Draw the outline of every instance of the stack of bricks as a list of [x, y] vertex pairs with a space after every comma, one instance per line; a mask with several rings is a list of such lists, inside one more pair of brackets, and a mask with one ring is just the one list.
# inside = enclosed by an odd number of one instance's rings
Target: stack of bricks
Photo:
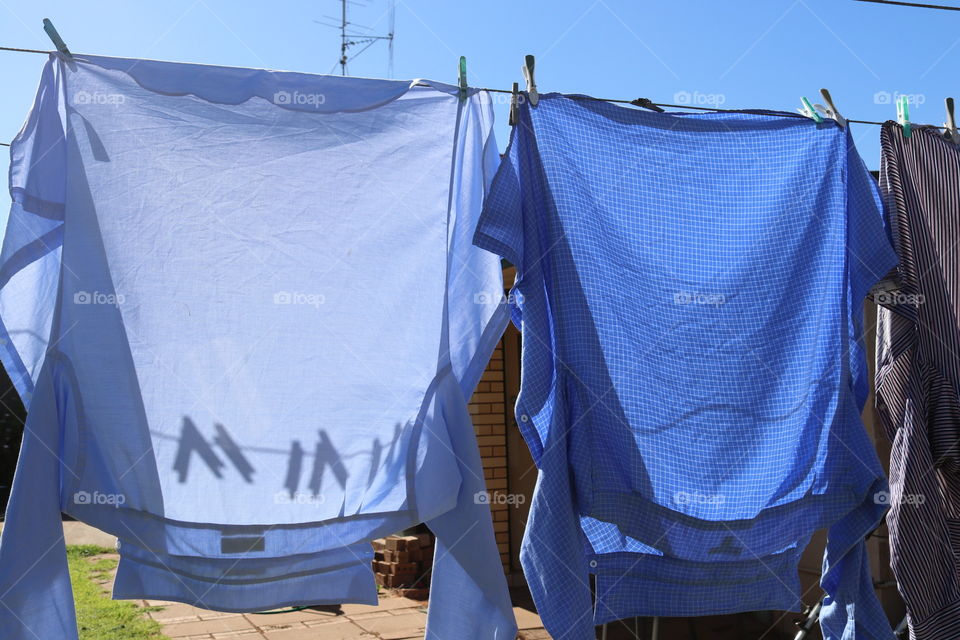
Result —
[[497, 543], [504, 571], [510, 574], [509, 520], [508, 505], [493, 498], [495, 494], [507, 492], [506, 422], [504, 380], [504, 349], [502, 340], [498, 345], [470, 401], [469, 408], [478, 441], [492, 513]]
[[408, 536], [395, 535], [374, 540], [373, 545], [375, 553], [373, 567], [378, 585], [388, 588], [400, 589], [402, 595], [409, 597], [427, 597], [433, 560], [434, 546], [433, 536], [429, 532], [416, 535]]

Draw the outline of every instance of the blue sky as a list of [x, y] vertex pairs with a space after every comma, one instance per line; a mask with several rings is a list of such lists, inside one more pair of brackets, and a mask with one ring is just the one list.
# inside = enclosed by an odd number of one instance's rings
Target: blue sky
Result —
[[[396, 0], [395, 78], [423, 77], [455, 83], [458, 55], [467, 55], [469, 81], [474, 86], [505, 88], [522, 79], [520, 71], [524, 53], [537, 55], [537, 82], [541, 92], [558, 91], [628, 99], [643, 97], [670, 103], [685, 99], [697, 104], [737, 108], [796, 109], [802, 94], [815, 101], [820, 87], [828, 87], [844, 116], [879, 121], [896, 117], [892, 96], [900, 92], [911, 97], [911, 120], [940, 125], [944, 120], [943, 97], [960, 95], [954, 67], [960, 50], [960, 12], [877, 5], [847, 0], [614, 0], [578, 1], [486, 0], [482, 2], [455, 2], [436, 0]], [[314, 21], [340, 15], [339, 0], [251, 2], [220, 0], [165, 0], [161, 2], [0, 0], [0, 46], [50, 49], [40, 21], [49, 16], [74, 52], [324, 73], [333, 71], [339, 54], [339, 33]], [[0, 52], [4, 97], [0, 104], [0, 140], [9, 142], [20, 128], [32, 100], [44, 55]], [[349, 5], [349, 19], [377, 33], [387, 32], [387, 0], [357, 0]], [[387, 77], [387, 46], [378, 43], [349, 64], [350, 75]], [[877, 126], [853, 125], [855, 140], [869, 167], [877, 168], [879, 151]], [[498, 139], [502, 149], [508, 134], [506, 104], [498, 106]], [[0, 168], [6, 176], [7, 152], [0, 147]]]

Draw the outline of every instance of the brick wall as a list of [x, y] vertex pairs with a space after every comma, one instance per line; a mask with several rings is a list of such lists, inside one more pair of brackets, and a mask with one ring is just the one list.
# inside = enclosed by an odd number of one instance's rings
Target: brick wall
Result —
[[[498, 345], [469, 403], [469, 408], [477, 437], [488, 491], [491, 494], [508, 492], [507, 468], [505, 394], [504, 389], [504, 345], [502, 340]], [[494, 500], [491, 504], [495, 532], [501, 559], [505, 572], [510, 573], [510, 539], [508, 506], [504, 503], [498, 503]]]

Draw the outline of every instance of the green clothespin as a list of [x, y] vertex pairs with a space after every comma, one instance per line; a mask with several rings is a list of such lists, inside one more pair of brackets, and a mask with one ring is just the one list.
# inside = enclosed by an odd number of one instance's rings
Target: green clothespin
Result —
[[459, 61], [459, 99], [464, 100], [467, 98], [468, 88], [466, 72], [466, 60], [465, 56], [460, 56]]
[[821, 124], [824, 120], [820, 114], [813, 106], [807, 98], [802, 96], [801, 99], [803, 106], [798, 112], [814, 120], [817, 124]]
[[908, 96], [901, 95], [897, 102], [897, 118], [902, 127], [904, 139], [905, 138], [909, 139], [911, 135], [911, 126], [909, 116]]
[[73, 55], [70, 51], [52, 23], [48, 18], [43, 18], [43, 27], [48, 36], [54, 44], [57, 50], [68, 59], [73, 59]]

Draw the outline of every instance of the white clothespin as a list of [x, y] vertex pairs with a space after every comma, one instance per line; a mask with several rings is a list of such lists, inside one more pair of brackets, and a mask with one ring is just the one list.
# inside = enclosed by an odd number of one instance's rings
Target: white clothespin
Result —
[[525, 55], [525, 65], [521, 68], [526, 82], [530, 105], [536, 107], [539, 100], [535, 79], [535, 59], [533, 55]]
[[839, 112], [834, 104], [831, 96], [828, 90], [823, 87], [820, 91], [825, 104], [824, 105], [816, 104], [814, 107], [821, 110], [828, 117], [834, 120], [842, 127], [846, 126], [847, 122]]
[[911, 135], [911, 126], [909, 116], [908, 98], [902, 94], [896, 102], [897, 108], [897, 121], [902, 127], [904, 138], [909, 139]]
[[43, 27], [48, 36], [54, 44], [57, 50], [69, 60], [73, 60], [73, 56], [70, 51], [52, 23], [48, 18], [43, 18]]
[[954, 114], [954, 100], [951, 96], [945, 99], [946, 117], [944, 137], [955, 144], [960, 144], [960, 135], [957, 130]]
[[803, 107], [796, 110], [800, 113], [812, 119], [818, 124], [823, 123], [823, 118], [806, 97], [801, 96], [801, 100]]

